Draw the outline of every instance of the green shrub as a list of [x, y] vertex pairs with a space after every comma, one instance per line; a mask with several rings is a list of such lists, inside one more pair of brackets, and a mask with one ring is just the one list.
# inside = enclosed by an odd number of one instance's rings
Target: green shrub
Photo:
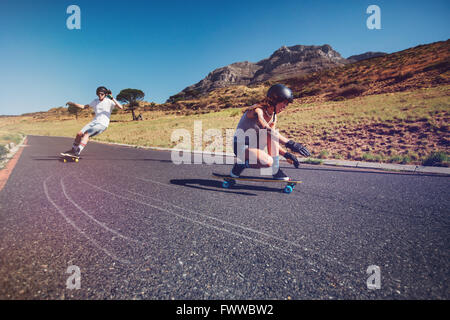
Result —
[[3, 141], [10, 142], [14, 142], [16, 145], [20, 143], [22, 139], [21, 135], [19, 134], [8, 134], [0, 137]]
[[308, 158], [304, 161], [302, 162], [306, 164], [311, 164], [318, 165], [322, 164], [323, 161], [319, 159], [309, 158]]
[[425, 166], [448, 166], [449, 162], [449, 156], [444, 152], [441, 151], [437, 152], [432, 152], [429, 156], [424, 159], [422, 164]]
[[8, 150], [5, 146], [1, 145], [0, 146], [0, 158], [4, 158], [8, 153]]
[[329, 152], [326, 150], [322, 150], [319, 154], [318, 158], [321, 159], [325, 159], [329, 156]]
[[383, 159], [381, 155], [375, 155], [371, 153], [365, 153], [362, 155], [362, 159], [363, 161], [374, 162], [381, 162], [382, 160]]
[[401, 163], [403, 161], [403, 157], [401, 155], [397, 154], [395, 154], [391, 155], [388, 159], [388, 162], [393, 163]]

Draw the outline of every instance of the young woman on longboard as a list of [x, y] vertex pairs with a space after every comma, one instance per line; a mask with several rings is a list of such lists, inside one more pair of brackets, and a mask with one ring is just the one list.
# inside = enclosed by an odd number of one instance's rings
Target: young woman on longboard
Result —
[[90, 107], [94, 109], [95, 115], [94, 119], [80, 130], [76, 136], [71, 150], [61, 153], [61, 155], [75, 156], [79, 157], [80, 153], [86, 146], [90, 138], [101, 133], [106, 130], [109, 125], [112, 110], [116, 107], [123, 109], [122, 105], [114, 99], [110, 90], [103, 86], [97, 88], [96, 93], [98, 98], [93, 100], [90, 104], [85, 105], [69, 102], [67, 104], [81, 109], [85, 109]]
[[[304, 156], [310, 156], [309, 152], [304, 146], [289, 139], [281, 135], [276, 129], [277, 115], [285, 109], [287, 105], [293, 101], [293, 95], [291, 90], [282, 84], [275, 84], [268, 90], [266, 98], [262, 102], [252, 106], [247, 109], [238, 123], [233, 143], [234, 148], [234, 152], [239, 161], [233, 167], [230, 174], [231, 177], [238, 178], [242, 173], [245, 168], [267, 168], [272, 167], [272, 173], [273, 179], [280, 180], [287, 180], [291, 179], [279, 168], [279, 156], [280, 154], [292, 162], [297, 168], [299, 163], [296, 157], [282, 148], [281, 145]], [[260, 148], [259, 133], [261, 129], [267, 129], [267, 145], [268, 153]], [[256, 145], [250, 142], [251, 136], [256, 137]]]

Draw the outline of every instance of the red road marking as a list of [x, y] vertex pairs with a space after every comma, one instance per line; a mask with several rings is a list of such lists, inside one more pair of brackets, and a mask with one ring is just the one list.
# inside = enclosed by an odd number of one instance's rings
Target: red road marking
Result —
[[[0, 170], [0, 191], [2, 190], [8, 180], [8, 179], [14, 168], [23, 150], [22, 146], [16, 153], [10, 161], [6, 164], [5, 168]], [[27, 138], [23, 141], [24, 146], [27, 142]]]

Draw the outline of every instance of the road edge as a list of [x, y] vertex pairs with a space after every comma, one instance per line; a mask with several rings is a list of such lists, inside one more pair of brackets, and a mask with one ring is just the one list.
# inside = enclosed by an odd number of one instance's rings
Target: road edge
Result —
[[7, 156], [6, 155], [6, 160], [4, 164], [4, 167], [0, 168], [0, 192], [2, 191], [15, 167], [16, 164], [22, 153], [23, 149], [27, 142], [27, 137], [29, 136], [25, 136], [20, 144], [11, 149]]
[[[367, 169], [375, 169], [394, 172], [396, 171], [403, 172], [422, 173], [433, 174], [450, 175], [450, 168], [446, 167], [423, 166], [419, 165], [408, 165], [372, 162], [354, 161], [327, 159], [319, 159], [322, 165], [342, 167], [349, 167]], [[134, 148], [156, 150], [160, 151], [181, 152], [186, 152], [206, 154], [211, 155], [235, 157], [234, 153], [218, 152], [213, 152], [177, 149], [169, 148], [153, 147], [133, 145], [102, 141], [94, 141], [97, 143], [121, 146]], [[299, 159], [299, 162], [304, 163], [308, 163], [310, 159]], [[283, 161], [285, 157], [280, 156]]]
[[[346, 167], [364, 169], [370, 169], [394, 172], [409, 172], [419, 174], [434, 174], [450, 176], [450, 168], [446, 167], [425, 166], [417, 165], [407, 165], [387, 163], [368, 162], [331, 159], [316, 159], [321, 162], [313, 165], [323, 165], [339, 167]], [[200, 151], [169, 148], [156, 147], [142, 146], [95, 140], [91, 140], [91, 142], [103, 144], [121, 146], [133, 148], [163, 151], [187, 152], [221, 156], [235, 157], [234, 153]], [[306, 159], [298, 158], [299, 162], [310, 164], [310, 159]], [[44, 137], [51, 137], [70, 138], [64, 136], [41, 136]], [[281, 160], [285, 161], [284, 157], [280, 156]], [[32, 135], [36, 137], [41, 135]]]

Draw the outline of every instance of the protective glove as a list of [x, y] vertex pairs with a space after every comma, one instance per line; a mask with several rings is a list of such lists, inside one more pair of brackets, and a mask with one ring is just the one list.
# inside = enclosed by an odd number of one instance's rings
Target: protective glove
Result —
[[298, 168], [299, 166], [299, 162], [297, 158], [292, 154], [288, 152], [287, 151], [284, 155], [284, 157], [287, 161], [295, 166], [295, 168]]
[[286, 147], [291, 150], [298, 153], [303, 156], [306, 157], [312, 156], [311, 155], [310, 153], [302, 144], [294, 142], [293, 140], [289, 140], [286, 144]]

